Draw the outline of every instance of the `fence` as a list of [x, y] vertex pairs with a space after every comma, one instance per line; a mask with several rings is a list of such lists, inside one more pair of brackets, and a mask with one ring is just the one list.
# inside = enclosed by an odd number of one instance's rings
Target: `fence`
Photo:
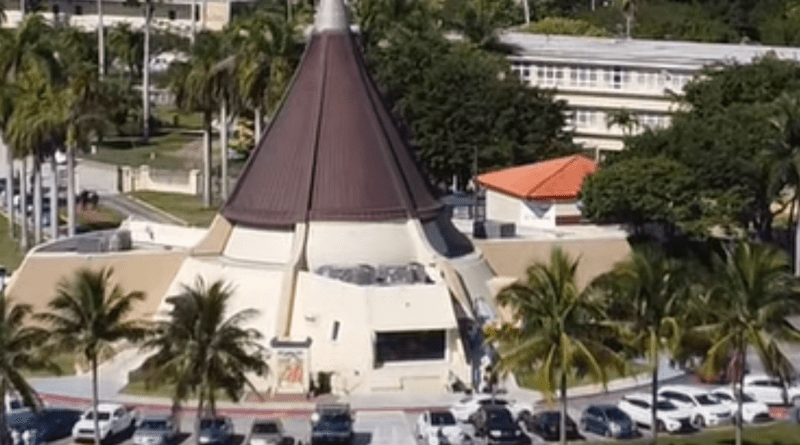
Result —
[[189, 170], [188, 172], [151, 169], [149, 166], [143, 165], [137, 168], [126, 166], [121, 167], [121, 191], [124, 193], [135, 191], [152, 191], [192, 195], [199, 195], [201, 188], [201, 174], [199, 170], [195, 169]]

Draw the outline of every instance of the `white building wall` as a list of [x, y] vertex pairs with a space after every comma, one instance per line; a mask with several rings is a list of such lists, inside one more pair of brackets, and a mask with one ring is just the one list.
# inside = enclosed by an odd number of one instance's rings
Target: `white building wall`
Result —
[[520, 199], [492, 190], [486, 190], [486, 214], [488, 219], [498, 221], [519, 223], [521, 214]]
[[420, 260], [408, 223], [405, 221], [368, 223], [362, 222], [333, 222], [315, 221], [309, 223], [307, 257], [310, 271], [322, 265], [355, 265], [363, 263], [373, 265], [384, 264], [391, 265], [404, 264]]

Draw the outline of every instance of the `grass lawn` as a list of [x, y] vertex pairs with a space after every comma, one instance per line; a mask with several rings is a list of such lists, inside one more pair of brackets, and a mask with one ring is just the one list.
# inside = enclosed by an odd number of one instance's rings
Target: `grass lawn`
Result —
[[[527, 373], [517, 373], [516, 377], [519, 386], [538, 391], [544, 391], [540, 384], [536, 379], [534, 371]], [[626, 376], [622, 376], [613, 369], [607, 370], [609, 381], [623, 377], [628, 377], [637, 376], [647, 372], [651, 369], [647, 365], [635, 363], [631, 365], [630, 373]], [[567, 382], [568, 388], [600, 383], [594, 381], [588, 376], [580, 378], [569, 378]]]
[[188, 222], [191, 226], [204, 227], [208, 227], [219, 210], [217, 205], [210, 208], [204, 208], [200, 197], [180, 194], [164, 193], [145, 191], [137, 191], [131, 193], [132, 196], [150, 204]]
[[88, 207], [84, 209], [78, 208], [76, 212], [76, 223], [81, 231], [87, 231], [108, 229], [118, 227], [124, 218], [122, 214], [113, 209], [101, 205], [99, 205], [95, 208]]
[[16, 241], [10, 238], [8, 231], [8, 221], [4, 216], [0, 216], [0, 266], [5, 266], [8, 273], [17, 268], [24, 258], [24, 253], [20, 250]]
[[54, 373], [48, 370], [29, 372], [23, 372], [24, 375], [28, 377], [39, 377], [62, 376], [69, 376], [75, 374], [75, 355], [71, 353], [60, 353], [52, 357], [53, 362], [58, 366], [61, 371], [60, 373]]
[[183, 169], [200, 168], [200, 163], [183, 155], [181, 151], [187, 144], [201, 140], [201, 134], [189, 133], [182, 130], [173, 130], [160, 133], [150, 138], [147, 143], [143, 143], [138, 137], [129, 137], [109, 138], [103, 141], [99, 146], [96, 154], [85, 154], [83, 158], [116, 165], [125, 165], [136, 167], [146, 164], [154, 168], [175, 169]]
[[164, 126], [191, 129], [201, 129], [202, 125], [202, 114], [194, 112], [186, 112], [173, 107], [156, 107], [153, 111], [153, 117], [157, 118]]
[[[743, 434], [743, 445], [773, 445], [796, 444], [800, 443], [800, 425], [785, 421], [776, 421], [771, 423], [760, 425], [746, 425]], [[683, 436], [679, 435], [660, 434], [658, 444], [667, 445], [730, 445], [734, 443], [735, 431], [732, 425], [720, 428], [716, 428], [701, 433]], [[636, 440], [634, 441], [615, 442], [635, 445], [651, 444], [651, 440]], [[607, 440], [595, 443], [609, 443]]]

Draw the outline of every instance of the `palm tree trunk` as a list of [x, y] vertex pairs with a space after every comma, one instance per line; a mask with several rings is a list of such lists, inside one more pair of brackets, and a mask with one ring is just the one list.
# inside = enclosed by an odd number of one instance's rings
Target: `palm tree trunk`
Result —
[[567, 441], [566, 419], [567, 417], [567, 380], [566, 371], [562, 368], [561, 377], [560, 387], [561, 397], [561, 412], [559, 428], [560, 443], [563, 445], [566, 445]]
[[530, 10], [528, 0], [522, 0], [524, 15], [525, 25], [530, 24], [531, 17], [530, 16]]
[[651, 408], [651, 421], [652, 441], [653, 445], [657, 444], [658, 436], [658, 430], [657, 407], [655, 401], [657, 400], [658, 376], [659, 355], [657, 351], [654, 355], [654, 365], [652, 375], [651, 390], [651, 394], [653, 402]]
[[22, 166], [19, 179], [20, 185], [20, 203], [21, 225], [21, 229], [20, 246], [23, 251], [27, 251], [28, 247], [28, 228], [27, 221], [28, 223], [27, 212], [27, 156], [22, 158]]
[[34, 178], [33, 192], [34, 198], [34, 209], [33, 213], [34, 219], [34, 245], [39, 245], [42, 241], [42, 185], [41, 162], [37, 152], [34, 156], [34, 168], [33, 172]]
[[67, 212], [68, 236], [75, 236], [75, 231], [76, 220], [75, 215], [75, 171], [74, 146], [71, 142], [67, 147]]
[[221, 154], [220, 190], [222, 201], [226, 201], [228, 194], [228, 172], [227, 157], [228, 135], [227, 105], [225, 100], [223, 100], [220, 110], [220, 156]]
[[261, 133], [262, 124], [261, 109], [260, 107], [256, 106], [254, 112], [254, 144], [253, 148], [257, 147], [260, 139]]
[[54, 240], [58, 238], [59, 221], [58, 218], [58, 169], [55, 154], [50, 158], [51, 172], [50, 201], [50, 230], [51, 240]]
[[737, 375], [738, 384], [737, 399], [737, 412], [736, 416], [737, 420], [736, 424], [735, 445], [742, 445], [743, 417], [743, 386], [744, 374], [746, 367], [746, 345], [740, 335], [739, 342], [739, 346], [738, 350], [741, 358]]
[[203, 0], [202, 2], [201, 23], [201, 31], [202, 31], [206, 30], [207, 26], [207, 0]]
[[[5, 396], [7, 389], [7, 384], [5, 378], [0, 378], [0, 425], [6, 426], [5, 411]], [[0, 431], [0, 445], [7, 445], [6, 440], [8, 437], [7, 432], [4, 426]]]
[[97, 0], [98, 30], [98, 66], [100, 78], [102, 79], [105, 73], [105, 55], [104, 34], [103, 15], [103, 11], [102, 0]]
[[150, 29], [152, 14], [151, 7], [151, 3], [149, 0], [145, 2], [145, 17], [143, 59], [143, 89], [142, 93], [143, 109], [143, 141], [148, 141], [150, 134], [150, 104], [149, 100], [150, 82], [149, 64], [150, 50]]
[[203, 147], [203, 204], [206, 208], [211, 206], [211, 154], [211, 116], [209, 112], [204, 112]]
[[15, 239], [15, 224], [13, 200], [13, 193], [14, 187], [13, 182], [14, 174], [14, 161], [11, 147], [3, 144], [2, 138], [0, 136], [0, 145], [4, 146], [6, 150], [6, 160], [7, 164], [6, 175], [6, 206], [8, 214], [8, 226], [9, 234], [11, 239]]
[[99, 425], [98, 412], [99, 399], [98, 388], [97, 356], [95, 355], [89, 358], [92, 370], [92, 396], [94, 417], [93, 415], [94, 424], [95, 445], [101, 445], [101, 441]]
[[195, 20], [197, 12], [197, 7], [196, 0], [191, 0], [191, 15], [190, 19], [191, 23], [191, 28], [190, 43], [193, 45], [195, 41], [196, 31], [196, 20]]
[[202, 388], [200, 388], [198, 395], [198, 403], [197, 412], [196, 416], [197, 418], [195, 422], [194, 431], [195, 445], [200, 445], [199, 441], [200, 431], [200, 420], [203, 416], [203, 408], [204, 410], [203, 401], [204, 401]]
[[796, 199], [792, 203], [792, 208], [789, 215], [790, 221], [789, 229], [791, 230], [791, 224], [796, 208], [798, 212], [798, 217], [795, 222], [794, 243], [795, 250], [794, 253], [794, 272], [795, 276], [800, 276], [800, 204], [800, 188], [800, 184], [796, 187], [795, 194]]

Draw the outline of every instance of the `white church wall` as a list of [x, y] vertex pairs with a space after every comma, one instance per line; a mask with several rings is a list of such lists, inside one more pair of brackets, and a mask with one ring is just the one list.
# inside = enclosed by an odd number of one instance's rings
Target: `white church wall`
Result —
[[237, 225], [232, 230], [224, 251], [224, 256], [234, 259], [270, 263], [279, 263], [284, 264], [290, 261], [294, 233], [292, 229], [281, 230], [275, 229], [268, 230], [244, 227]]
[[416, 252], [407, 230], [406, 221], [372, 223], [358, 222], [321, 222], [315, 221], [309, 223], [309, 231], [307, 247], [307, 257], [309, 264], [309, 269], [313, 270], [322, 265], [388, 264], [388, 265], [409, 263], [417, 260]]
[[[443, 283], [400, 286], [359, 286], [301, 271], [298, 281], [292, 328], [292, 338], [299, 339], [311, 337], [311, 372], [334, 372], [334, 387], [344, 393], [390, 390], [412, 391], [416, 388], [436, 388], [444, 391], [449, 375], [468, 375], [468, 370], [461, 345], [449, 292]], [[400, 332], [441, 330], [446, 333], [445, 359], [385, 363], [378, 367], [375, 362], [374, 345], [376, 332]]]
[[492, 190], [486, 190], [486, 215], [488, 219], [498, 221], [518, 223], [520, 216], [520, 199]]

